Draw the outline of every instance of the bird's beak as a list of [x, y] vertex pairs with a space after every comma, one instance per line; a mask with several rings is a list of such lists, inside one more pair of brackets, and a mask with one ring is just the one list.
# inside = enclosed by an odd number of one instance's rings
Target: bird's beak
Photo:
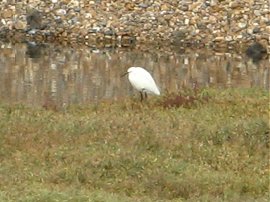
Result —
[[125, 73], [120, 76], [123, 77], [129, 73], [127, 72], [125, 72]]

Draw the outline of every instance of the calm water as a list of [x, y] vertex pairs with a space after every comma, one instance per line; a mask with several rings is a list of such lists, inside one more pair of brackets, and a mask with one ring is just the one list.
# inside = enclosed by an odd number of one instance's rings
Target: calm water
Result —
[[95, 102], [104, 99], [118, 99], [135, 94], [128, 82], [126, 77], [120, 78], [129, 66], [142, 66], [149, 70], [153, 75], [162, 92], [174, 92], [179, 90], [184, 87], [192, 87], [196, 82], [199, 87], [207, 87], [212, 86], [225, 88], [230, 87], [242, 87], [246, 88], [255, 87], [269, 89], [270, 60], [261, 61], [260, 65], [255, 65], [244, 56], [232, 53], [216, 53], [203, 50], [196, 51], [186, 50], [183, 52], [177, 51], [126, 49], [122, 48], [114, 49], [97, 49], [86, 47], [74, 48], [70, 47], [47, 45], [21, 44], [12, 45], [4, 43], [0, 43], [0, 96], [1, 102], [12, 103], [25, 103], [33, 105], [43, 105], [45, 101], [49, 99], [60, 105], [73, 103], [76, 104]]

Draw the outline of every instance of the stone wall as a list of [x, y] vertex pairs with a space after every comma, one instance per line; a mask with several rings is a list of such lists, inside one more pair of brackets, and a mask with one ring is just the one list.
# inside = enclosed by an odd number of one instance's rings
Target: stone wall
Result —
[[257, 41], [262, 43], [269, 47], [270, 35], [270, 13], [268, 0], [152, 0], [70, 0], [2, 0], [0, 3], [0, 38], [15, 41], [33, 40], [50, 42], [83, 43], [89, 45], [96, 44], [119, 45], [146, 44], [164, 44], [209, 46], [232, 47]]

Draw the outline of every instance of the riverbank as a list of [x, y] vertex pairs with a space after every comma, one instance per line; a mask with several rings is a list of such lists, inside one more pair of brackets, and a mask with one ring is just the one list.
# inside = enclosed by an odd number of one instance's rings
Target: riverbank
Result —
[[17, 1], [3, 1], [0, 4], [1, 21], [0, 24], [0, 39], [16, 42], [27, 41], [72, 43], [81, 43], [87, 45], [94, 45], [101, 44], [105, 46], [131, 46], [135, 44], [172, 45], [185, 46], [233, 48], [257, 41], [269, 47], [270, 30], [269, 9], [269, 2], [266, 0], [256, 0], [234, 1], [224, 0], [220, 1], [216, 0], [202, 1], [204, 0], [192, 1], [180, 1], [176, 0], [160, 1], [126, 1], [122, 0], [116, 1], [109, 0], [95, 1], [66, 0], [62, 1], [55, 0], [41, 1], [33, 0], [16, 2]]
[[0, 174], [0, 201], [120, 201], [267, 201], [269, 188], [269, 92], [261, 89], [236, 89], [218, 90], [212, 88], [197, 92], [196, 103], [192, 101], [190, 92], [186, 100], [187, 106], [176, 108], [164, 108], [159, 104], [168, 104], [166, 97], [150, 99], [142, 104], [134, 100], [127, 99], [123, 102], [117, 101], [75, 106], [69, 106], [64, 110], [57, 111], [20, 105], [0, 104], [0, 144], [1, 167]]

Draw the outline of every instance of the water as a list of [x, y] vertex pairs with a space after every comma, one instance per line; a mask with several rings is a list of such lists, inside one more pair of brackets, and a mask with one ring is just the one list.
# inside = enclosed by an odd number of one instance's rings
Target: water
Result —
[[126, 77], [121, 77], [128, 67], [133, 66], [143, 66], [151, 72], [162, 92], [176, 92], [185, 87], [191, 88], [195, 84], [200, 87], [242, 87], [246, 88], [255, 87], [269, 89], [269, 71], [270, 64], [269, 60], [263, 60], [258, 64], [254, 64], [243, 55], [232, 53], [217, 53], [205, 50], [189, 50], [181, 51], [141, 49], [128, 49], [124, 48], [110, 49], [98, 49], [87, 47], [82, 47], [76, 48], [57, 45], [37, 45], [32, 43], [24, 44], [17, 44], [13, 45], [0, 42], [0, 101], [6, 103], [22, 103], [33, 105], [41, 106], [48, 101], [52, 101], [58, 105], [69, 104], [83, 104], [106, 99], [112, 100], [119, 100], [127, 96], [137, 95], [131, 87]]

